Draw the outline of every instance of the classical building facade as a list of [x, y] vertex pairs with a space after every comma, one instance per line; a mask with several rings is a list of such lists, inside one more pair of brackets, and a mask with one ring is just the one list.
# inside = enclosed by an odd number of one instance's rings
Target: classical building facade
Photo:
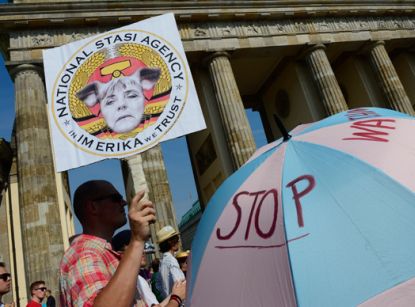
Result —
[[[20, 0], [0, 6], [0, 23], [1, 47], [7, 58], [7, 66], [14, 80], [16, 96], [16, 141], [17, 165], [16, 170], [25, 277], [26, 283], [37, 278], [45, 279], [52, 288], [57, 289], [57, 265], [65, 247], [62, 215], [52, 159], [45, 106], [46, 99], [42, 68], [42, 49], [54, 47], [117, 27], [167, 12], [174, 12], [207, 124], [206, 130], [188, 136], [187, 140], [201, 205], [205, 207], [213, 193], [225, 178], [241, 166], [255, 150], [255, 144], [245, 109], [250, 108], [260, 112], [263, 125], [269, 142], [280, 136], [272, 114], [278, 114], [289, 129], [301, 123], [310, 122], [349, 108], [368, 106], [386, 107], [414, 115], [415, 91], [415, 4], [411, 1], [382, 1], [362, 0], [312, 1], [308, 0], [266, 1], [81, 1], [75, 2]], [[171, 205], [172, 201], [160, 148], [156, 147], [143, 155], [124, 161], [124, 171], [129, 195], [142, 184], [142, 173], [151, 198], [156, 204], [159, 223], [156, 227], [175, 222]], [[40, 234], [43, 239], [44, 245], [33, 244]]]

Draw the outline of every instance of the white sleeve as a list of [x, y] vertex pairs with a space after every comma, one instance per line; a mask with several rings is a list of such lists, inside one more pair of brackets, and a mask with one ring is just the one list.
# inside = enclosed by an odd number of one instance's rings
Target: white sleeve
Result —
[[184, 274], [180, 268], [180, 267], [177, 261], [174, 264], [173, 262], [171, 266], [170, 267], [170, 271], [172, 278], [174, 282], [178, 281], [185, 280], [185, 278]]
[[142, 296], [142, 298], [148, 306], [151, 306], [153, 304], [159, 304], [159, 303], [153, 292], [152, 292], [150, 287], [146, 280], [143, 277], [139, 276], [137, 286], [141, 296]]

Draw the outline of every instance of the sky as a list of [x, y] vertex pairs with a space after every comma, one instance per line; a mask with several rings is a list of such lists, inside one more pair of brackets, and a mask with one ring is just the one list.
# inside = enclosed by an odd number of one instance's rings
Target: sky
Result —
[[[177, 222], [179, 223], [181, 218], [198, 198], [185, 137], [181, 137], [176, 139], [161, 143], [162, 150], [173, 199], [173, 203], [175, 208]], [[82, 183], [91, 179], [102, 179], [110, 181], [125, 197], [124, 185], [121, 172], [120, 161], [116, 159], [109, 159], [69, 171], [69, 181], [71, 192], [71, 200], [74, 190]], [[14, 103], [14, 89], [13, 84], [4, 66], [4, 60], [0, 55], [0, 137], [10, 141], [15, 116]], [[267, 143], [258, 112], [246, 111], [252, 128], [257, 147], [263, 146]], [[77, 234], [82, 231], [79, 221], [75, 220], [75, 229]], [[180, 181], [175, 179], [180, 177]]]

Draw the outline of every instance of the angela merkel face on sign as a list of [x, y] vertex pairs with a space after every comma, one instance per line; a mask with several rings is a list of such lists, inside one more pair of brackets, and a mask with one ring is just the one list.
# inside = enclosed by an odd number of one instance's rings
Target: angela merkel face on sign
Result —
[[100, 103], [101, 113], [110, 129], [117, 133], [125, 133], [133, 130], [139, 125], [143, 117], [145, 101], [144, 91], [153, 89], [160, 76], [160, 69], [156, 68], [142, 68], [133, 73], [132, 75], [113, 79], [106, 83], [95, 81], [87, 85], [77, 93], [77, 97], [85, 103], [89, 107], [93, 107], [96, 103]]

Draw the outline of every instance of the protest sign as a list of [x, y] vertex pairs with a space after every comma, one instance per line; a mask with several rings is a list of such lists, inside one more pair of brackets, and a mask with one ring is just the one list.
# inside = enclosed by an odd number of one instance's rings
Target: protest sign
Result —
[[165, 14], [59, 47], [43, 51], [45, 73], [48, 101], [49, 118], [56, 169], [62, 171], [88, 164], [107, 158], [122, 158], [142, 152], [164, 141], [206, 128], [190, 71], [173, 14]]

